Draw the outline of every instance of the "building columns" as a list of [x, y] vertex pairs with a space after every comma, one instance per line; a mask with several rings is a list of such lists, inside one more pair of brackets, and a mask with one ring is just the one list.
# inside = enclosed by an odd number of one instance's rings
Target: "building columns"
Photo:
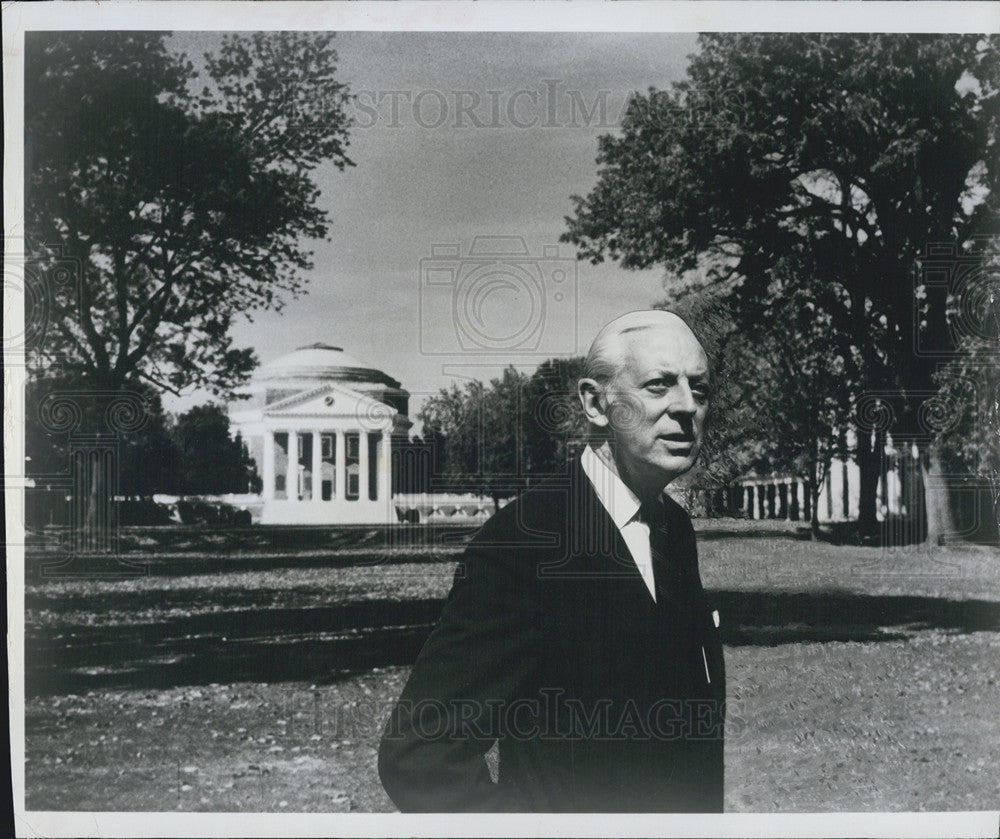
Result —
[[732, 500], [734, 509], [730, 514], [736, 514], [741, 510], [748, 519], [765, 520], [809, 521], [810, 512], [810, 500], [807, 481], [791, 478], [786, 479], [763, 481], [751, 479], [744, 483], [736, 485]]
[[[296, 502], [305, 497], [304, 467], [299, 462], [305, 450], [304, 435], [310, 435], [312, 446], [310, 461], [311, 478], [311, 501], [323, 502], [323, 434], [334, 434], [334, 474], [331, 500], [346, 501], [347, 494], [346, 430], [338, 429], [327, 432], [315, 429], [305, 431], [288, 431], [286, 485], [286, 500]], [[391, 498], [391, 474], [392, 438], [389, 430], [383, 430], [374, 452], [370, 452], [369, 433], [363, 429], [353, 432], [358, 434], [358, 501], [371, 501], [370, 493], [375, 492], [375, 498], [380, 501]], [[275, 501], [277, 465], [275, 437], [281, 430], [265, 429], [263, 439], [262, 498], [266, 501]], [[376, 458], [374, 463], [370, 462], [372, 454]]]
[[290, 430], [288, 434], [288, 472], [286, 478], [287, 496], [289, 501], [298, 502], [300, 497], [299, 435], [298, 431]]
[[359, 482], [358, 501], [365, 502], [369, 500], [369, 441], [368, 432], [364, 429], [358, 430], [358, 464]]
[[264, 502], [273, 501], [275, 488], [275, 456], [274, 433], [271, 429], [265, 429], [264, 436], [262, 460], [262, 494]]
[[388, 504], [391, 493], [390, 483], [391, 479], [391, 437], [388, 430], [383, 430], [380, 441], [378, 468], [378, 485], [377, 494], [378, 500]]

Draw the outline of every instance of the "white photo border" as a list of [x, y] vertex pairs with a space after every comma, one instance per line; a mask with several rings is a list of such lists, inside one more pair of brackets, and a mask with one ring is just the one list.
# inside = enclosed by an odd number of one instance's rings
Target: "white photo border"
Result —
[[[759, 2], [752, 0], [693, 2], [523, 2], [519, 0], [424, 2], [108, 2], [99, 3], [8, 3], [3, 6], [4, 128], [4, 192], [5, 242], [23, 234], [23, 58], [25, 33], [34, 30], [126, 30], [233, 31], [273, 30], [598, 32], [809, 31], [927, 33], [1000, 33], [1000, 2]], [[670, 815], [551, 815], [495, 814], [484, 816], [373, 814], [57, 812], [25, 810], [23, 532], [21, 528], [23, 499], [23, 359], [5, 358], [4, 390], [5, 514], [7, 526], [7, 591], [10, 748], [16, 833], [20, 836], [528, 836], [786, 836], [790, 837], [863, 836], [873, 837], [998, 836], [1000, 811], [931, 813], [845, 813]], [[23, 328], [23, 300], [4, 289], [4, 334], [18, 334]]]

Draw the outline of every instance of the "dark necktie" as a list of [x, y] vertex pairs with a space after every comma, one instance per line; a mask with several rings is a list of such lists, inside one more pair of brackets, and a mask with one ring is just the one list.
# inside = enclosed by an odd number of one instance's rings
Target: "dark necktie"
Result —
[[650, 547], [654, 576], [656, 596], [655, 613], [662, 632], [663, 646], [661, 651], [666, 667], [674, 672], [675, 685], [673, 689], [679, 691], [678, 696], [689, 696], [691, 691], [701, 690], [707, 677], [708, 665], [701, 639], [697, 614], [698, 597], [694, 580], [687, 571], [684, 547], [677, 544], [678, 534], [669, 532], [667, 507], [663, 499], [659, 498], [641, 508], [640, 515], [650, 528]]
[[679, 592], [680, 574], [676, 562], [673, 558], [667, 528], [667, 514], [665, 505], [659, 496], [652, 501], [646, 502], [640, 506], [640, 518], [649, 528], [649, 538], [657, 605], [662, 608], [670, 601], [676, 604]]

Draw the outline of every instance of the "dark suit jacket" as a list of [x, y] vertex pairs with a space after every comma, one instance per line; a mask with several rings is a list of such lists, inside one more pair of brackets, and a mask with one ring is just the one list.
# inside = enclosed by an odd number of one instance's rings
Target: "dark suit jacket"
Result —
[[[379, 755], [379, 773], [386, 791], [402, 811], [604, 811], [721, 812], [723, 799], [723, 737], [725, 682], [722, 648], [699, 577], [694, 534], [688, 516], [674, 501], [668, 501], [668, 531], [685, 581], [678, 611], [669, 614], [654, 603], [624, 542], [577, 460], [566, 478], [552, 480], [522, 495], [486, 522], [467, 547], [439, 623], [422, 650], [384, 732]], [[499, 739], [499, 783], [493, 782], [483, 754]]]

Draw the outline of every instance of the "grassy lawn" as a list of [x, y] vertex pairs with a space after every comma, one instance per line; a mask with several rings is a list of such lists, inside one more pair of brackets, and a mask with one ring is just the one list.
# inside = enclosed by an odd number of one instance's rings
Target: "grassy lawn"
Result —
[[[26, 598], [27, 642], [27, 809], [337, 812], [391, 810], [375, 774], [375, 751], [382, 722], [450, 586], [454, 549], [435, 544], [416, 553], [383, 544], [366, 549], [352, 538], [351, 543], [276, 552], [266, 545], [139, 545], [135, 555], [148, 561], [148, 573], [128, 580], [43, 580], [29, 562]], [[726, 646], [730, 706], [727, 742], [727, 811], [994, 809], [1000, 805], [994, 767], [1000, 763], [1000, 558], [996, 549], [957, 546], [889, 551], [800, 541], [792, 531], [744, 531], [709, 521], [699, 523], [703, 581], [720, 607]]]

